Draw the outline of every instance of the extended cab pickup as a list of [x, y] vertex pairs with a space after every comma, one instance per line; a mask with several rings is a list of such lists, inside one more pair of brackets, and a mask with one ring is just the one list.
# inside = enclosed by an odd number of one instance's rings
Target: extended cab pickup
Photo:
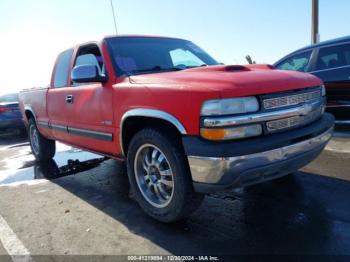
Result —
[[32, 152], [39, 161], [44, 161], [55, 156], [55, 140], [116, 159], [126, 159], [129, 180], [135, 198], [146, 213], [161, 221], [170, 222], [183, 218], [198, 207], [206, 193], [254, 184], [289, 174], [304, 166], [318, 156], [332, 136], [334, 118], [325, 112], [325, 91], [322, 81], [316, 77], [305, 73], [278, 70], [268, 65], [222, 65], [193, 43], [185, 40], [161, 37], [131, 36], [106, 37], [101, 43], [86, 43], [65, 51], [59, 55], [54, 67], [50, 87], [23, 91], [20, 95], [20, 107], [25, 122], [28, 128]]

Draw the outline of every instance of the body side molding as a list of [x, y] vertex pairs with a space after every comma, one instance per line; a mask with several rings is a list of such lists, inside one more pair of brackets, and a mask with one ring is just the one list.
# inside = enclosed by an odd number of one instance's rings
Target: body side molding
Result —
[[111, 133], [96, 131], [87, 129], [77, 128], [67, 126], [52, 124], [47, 123], [49, 122], [39, 121], [38, 124], [41, 127], [51, 129], [62, 132], [65, 132], [70, 134], [79, 136], [92, 138], [98, 140], [109, 141], [113, 141], [113, 134]]

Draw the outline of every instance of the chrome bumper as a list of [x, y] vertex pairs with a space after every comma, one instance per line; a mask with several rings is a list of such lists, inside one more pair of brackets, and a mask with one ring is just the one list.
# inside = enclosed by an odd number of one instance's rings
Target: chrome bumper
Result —
[[335, 124], [344, 125], [350, 125], [350, 120], [335, 120]]
[[252, 154], [233, 157], [222, 158], [218, 157], [206, 157], [188, 156], [188, 160], [195, 188], [198, 191], [207, 191], [201, 189], [201, 184], [207, 185], [209, 184], [224, 188], [238, 186], [243, 186], [256, 183], [267, 180], [293, 172], [306, 165], [319, 155], [326, 145], [332, 136], [333, 127], [322, 134], [307, 140], [287, 146], [268, 151]]

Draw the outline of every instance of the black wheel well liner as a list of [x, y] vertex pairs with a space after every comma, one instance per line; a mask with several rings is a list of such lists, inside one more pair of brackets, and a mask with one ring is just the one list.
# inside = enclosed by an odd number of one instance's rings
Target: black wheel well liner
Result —
[[29, 109], [25, 109], [25, 115], [28, 121], [29, 121], [30, 118], [34, 118], [35, 120], [35, 117], [34, 113], [30, 110]]
[[134, 135], [139, 131], [146, 128], [152, 128], [163, 131], [174, 139], [178, 139], [182, 143], [180, 139], [182, 135], [174, 124], [166, 120], [160, 118], [145, 116], [130, 116], [124, 121], [120, 131], [121, 135], [120, 139], [121, 147], [125, 156], [127, 155], [128, 148], [131, 140]]

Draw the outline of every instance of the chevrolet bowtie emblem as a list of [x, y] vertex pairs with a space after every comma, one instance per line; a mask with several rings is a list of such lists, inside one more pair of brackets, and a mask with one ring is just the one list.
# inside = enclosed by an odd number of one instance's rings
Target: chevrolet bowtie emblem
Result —
[[305, 104], [299, 109], [299, 113], [301, 116], [305, 116], [312, 112], [312, 106], [309, 104]]

